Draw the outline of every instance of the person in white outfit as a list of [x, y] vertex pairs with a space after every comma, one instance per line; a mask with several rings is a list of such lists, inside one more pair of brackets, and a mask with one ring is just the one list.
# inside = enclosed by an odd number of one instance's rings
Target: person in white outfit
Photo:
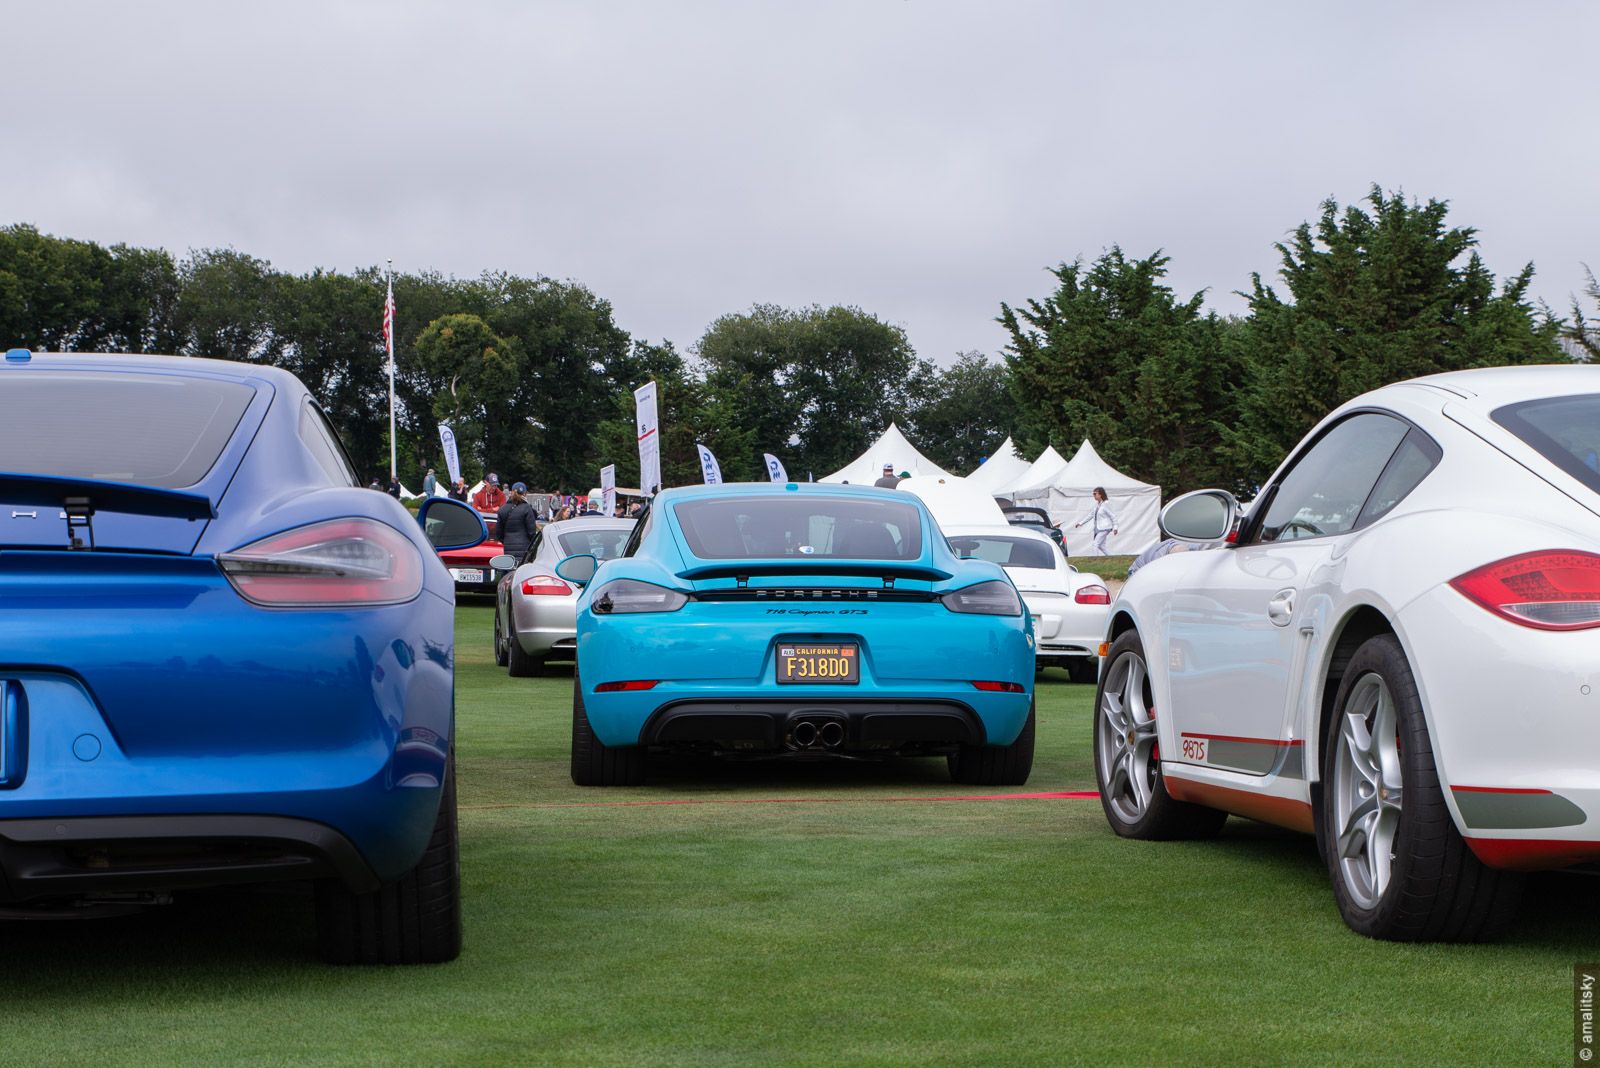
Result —
[[1109, 555], [1107, 551], [1107, 539], [1117, 533], [1117, 518], [1108, 505], [1106, 491], [1100, 487], [1093, 489], [1094, 508], [1091, 514], [1073, 525], [1075, 529], [1090, 522], [1095, 548], [1099, 555]]

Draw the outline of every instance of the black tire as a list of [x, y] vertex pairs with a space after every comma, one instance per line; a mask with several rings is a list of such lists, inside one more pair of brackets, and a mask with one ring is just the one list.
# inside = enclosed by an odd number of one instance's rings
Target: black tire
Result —
[[[1099, 675], [1095, 696], [1092, 746], [1094, 753], [1096, 778], [1103, 810], [1110, 827], [1121, 837], [1146, 840], [1176, 840], [1213, 838], [1220, 832], [1227, 819], [1227, 812], [1176, 800], [1167, 792], [1161, 771], [1158, 746], [1152, 745], [1147, 781], [1148, 799], [1141, 811], [1130, 815], [1119, 802], [1120, 792], [1113, 792], [1109, 779], [1113, 770], [1105, 766], [1104, 733], [1113, 729], [1105, 712], [1107, 686], [1123, 684], [1125, 658], [1136, 658], [1142, 670], [1146, 662], [1138, 631], [1130, 630], [1120, 635], [1112, 644]], [[1145, 670], [1141, 693], [1147, 709], [1150, 704], [1148, 674]]]
[[451, 753], [432, 836], [419, 862], [398, 879], [371, 892], [355, 893], [336, 880], [321, 880], [317, 886], [316, 908], [319, 944], [324, 959], [333, 964], [407, 964], [440, 963], [456, 959], [462, 948], [458, 819], [454, 759]]
[[1024, 785], [1031, 774], [1035, 747], [1035, 708], [1030, 702], [1030, 710], [1022, 730], [1014, 741], [1006, 746], [962, 745], [957, 752], [948, 755], [947, 761], [952, 781], [964, 784], [993, 786], [998, 785]]
[[1099, 662], [1097, 657], [1076, 657], [1067, 661], [1067, 666], [1072, 683], [1085, 684], [1092, 684], [1096, 682], [1098, 677]]
[[508, 658], [508, 672], [511, 677], [537, 677], [545, 674], [545, 665], [544, 658], [531, 655], [525, 652], [515, 634], [513, 633], [507, 636]]
[[494, 648], [494, 658], [496, 666], [507, 667], [509, 659], [509, 649], [502, 625], [500, 612], [497, 604], [494, 622], [493, 638]]
[[580, 786], [639, 786], [645, 781], [646, 747], [637, 745], [622, 747], [606, 746], [594, 736], [585, 710], [581, 680], [575, 667], [574, 672], [572, 744], [570, 773], [573, 783]]
[[[1341, 917], [1354, 932], [1384, 940], [1464, 942], [1490, 940], [1504, 931], [1514, 919], [1524, 879], [1522, 873], [1491, 869], [1480, 862], [1457, 830], [1444, 797], [1415, 680], [1398, 639], [1381, 634], [1360, 645], [1346, 666], [1323, 741], [1323, 788], [1317, 816], [1319, 835]], [[1393, 702], [1401, 786], [1398, 825], [1392, 844], [1389, 879], [1370, 907], [1363, 907], [1352, 890], [1339, 854], [1334, 777], [1347, 707], [1365, 679], [1376, 675]]]

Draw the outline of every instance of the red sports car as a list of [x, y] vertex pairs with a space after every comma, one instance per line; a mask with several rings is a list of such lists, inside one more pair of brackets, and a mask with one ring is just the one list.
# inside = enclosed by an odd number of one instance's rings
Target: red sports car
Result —
[[491, 538], [470, 549], [441, 552], [440, 557], [454, 581], [456, 591], [490, 594], [495, 593], [495, 576], [489, 565], [490, 559], [504, 552], [503, 545], [492, 537], [496, 532], [496, 515], [480, 512]]

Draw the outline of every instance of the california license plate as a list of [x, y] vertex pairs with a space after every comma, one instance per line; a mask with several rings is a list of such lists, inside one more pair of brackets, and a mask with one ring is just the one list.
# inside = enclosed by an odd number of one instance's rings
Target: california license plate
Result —
[[456, 582], [476, 584], [483, 582], [483, 571], [476, 569], [451, 569], [452, 576]]
[[858, 646], [852, 643], [825, 645], [782, 645], [778, 648], [777, 665], [777, 682], [781, 684], [859, 684], [860, 676]]

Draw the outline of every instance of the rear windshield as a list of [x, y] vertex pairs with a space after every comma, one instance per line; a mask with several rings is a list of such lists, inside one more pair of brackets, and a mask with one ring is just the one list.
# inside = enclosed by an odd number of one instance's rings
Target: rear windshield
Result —
[[914, 560], [921, 556], [921, 513], [914, 504], [889, 501], [786, 495], [781, 497], [717, 498], [686, 501], [675, 506], [674, 514], [692, 553], [700, 559], [711, 560], [799, 557], [869, 560]]
[[1535, 449], [1557, 466], [1595, 492], [1600, 493], [1600, 393], [1522, 402], [1497, 409], [1492, 416], [1495, 421]]
[[1056, 551], [1053, 545], [1042, 543], [1034, 539], [987, 535], [957, 535], [949, 539], [952, 548], [964, 559], [983, 559], [1007, 567], [1053, 569], [1056, 563]]
[[632, 527], [619, 529], [575, 530], [561, 533], [557, 539], [564, 555], [594, 554], [600, 561], [619, 557], [632, 532]]
[[165, 489], [190, 487], [203, 479], [225, 447], [254, 395], [253, 388], [242, 383], [161, 375], [80, 372], [0, 374], [0, 468], [12, 472], [121, 482]]

